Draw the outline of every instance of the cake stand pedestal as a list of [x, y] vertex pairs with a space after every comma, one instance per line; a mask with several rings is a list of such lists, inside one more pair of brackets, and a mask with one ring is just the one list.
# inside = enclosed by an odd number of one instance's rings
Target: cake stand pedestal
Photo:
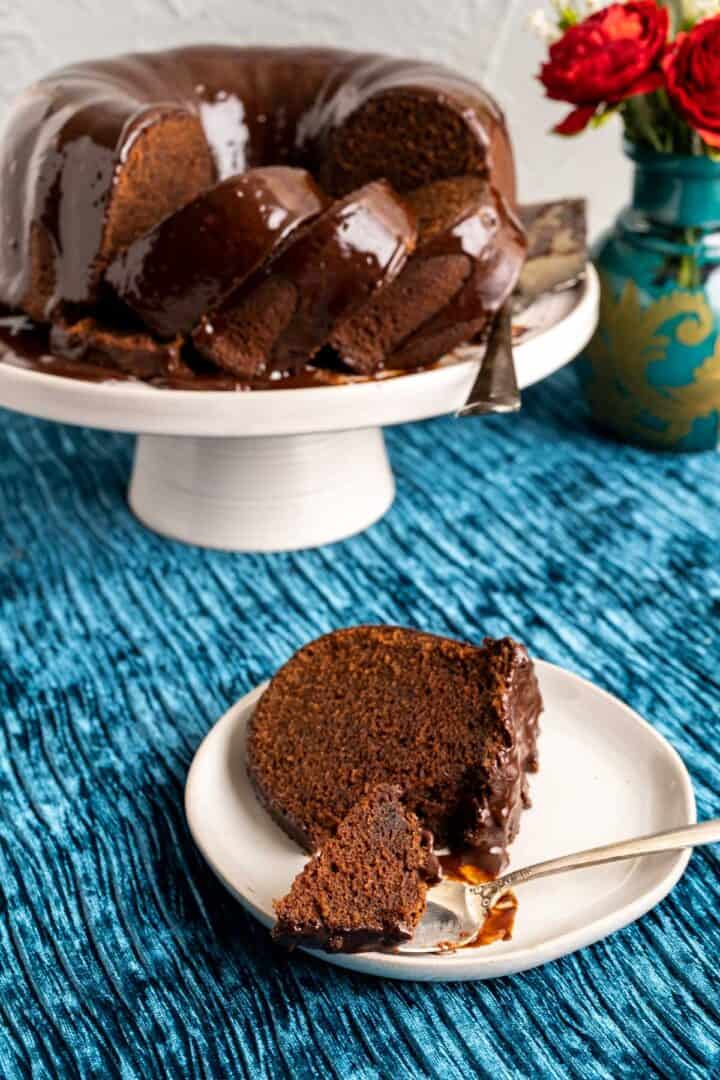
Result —
[[[340, 385], [240, 393], [166, 390], [128, 381], [95, 383], [75, 380], [18, 365], [12, 352], [0, 356], [0, 405], [47, 420], [139, 435], [128, 500], [134, 513], [146, 526], [167, 537], [204, 547], [238, 551], [284, 551], [328, 544], [368, 528], [385, 513], [393, 501], [394, 483], [381, 428], [455, 412], [465, 403], [482, 361], [482, 351], [467, 346], [427, 371], [373, 381], [355, 381]], [[546, 296], [521, 316], [524, 332], [514, 348], [519, 388], [523, 390], [569, 362], [584, 348], [597, 323], [599, 288], [596, 273], [591, 267], [584, 283], [572, 291]], [[482, 419], [457, 421], [477, 424], [477, 439], [482, 439]]]
[[395, 485], [380, 427], [331, 433], [251, 438], [191, 438], [142, 435], [138, 439], [129, 495], [130, 508], [145, 525], [161, 534], [203, 547], [265, 552], [313, 547], [339, 540], [363, 530], [383, 516], [393, 502]]

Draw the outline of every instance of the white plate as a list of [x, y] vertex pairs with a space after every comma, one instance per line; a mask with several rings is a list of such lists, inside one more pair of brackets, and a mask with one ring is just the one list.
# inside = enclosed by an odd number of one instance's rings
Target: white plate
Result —
[[[696, 822], [695, 803], [690, 778], [676, 751], [648, 724], [625, 704], [579, 677], [547, 663], [537, 661], [537, 670], [545, 705], [540, 743], [540, 771], [532, 780], [533, 808], [524, 813], [519, 836], [512, 849], [511, 869], [567, 852]], [[678, 852], [574, 872], [518, 888], [519, 908], [512, 940], [449, 955], [416, 958], [375, 952], [350, 955], [313, 954], [330, 962], [365, 973], [403, 979], [447, 981], [482, 979], [507, 975], [540, 965], [598, 940], [638, 918], [663, 899], [685, 871], [690, 853]], [[283, 896], [308, 857], [275, 825], [257, 801], [245, 772], [245, 735], [247, 722], [264, 685], [240, 700], [211, 730], [196, 754], [188, 776], [185, 797], [186, 814], [193, 838], [211, 867], [235, 897], [267, 927], [273, 923], [272, 900]]]

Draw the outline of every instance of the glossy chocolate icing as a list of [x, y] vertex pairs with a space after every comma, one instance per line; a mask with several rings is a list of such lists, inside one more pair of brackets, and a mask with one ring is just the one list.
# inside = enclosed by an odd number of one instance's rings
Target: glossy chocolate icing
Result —
[[52, 324], [49, 339], [51, 354], [66, 361], [89, 364], [96, 366], [106, 365], [115, 371], [146, 379], [191, 375], [190, 370], [182, 357], [183, 340], [178, 336], [166, 341], [159, 341], [144, 331], [111, 329], [91, 317], [87, 317], [75, 323], [69, 323], [59, 320]]
[[162, 337], [189, 333], [203, 314], [214, 309], [233, 288], [245, 280], [299, 226], [320, 214], [328, 202], [307, 171], [278, 166], [255, 169], [227, 179], [200, 195], [122, 251], [109, 266], [106, 279], [118, 296], [139, 316], [148, 327]]
[[58, 303], [82, 304], [94, 301], [111, 197], [134, 143], [164, 118], [175, 115], [201, 125], [219, 181], [254, 166], [290, 163], [315, 169], [333, 130], [355, 109], [379, 95], [412, 89], [440, 97], [462, 116], [478, 147], [478, 160], [508, 197], [514, 198], [512, 153], [501, 114], [490, 97], [473, 82], [435, 65], [335, 50], [304, 48], [238, 48], [213, 44], [71, 65], [33, 85], [15, 104], [0, 152], [0, 301], [13, 308], [26, 307], [33, 280], [33, 238], [39, 225], [53, 270], [48, 311]]
[[[200, 358], [185, 354], [186, 364], [172, 372], [164, 367], [159, 373], [141, 375], [112, 363], [112, 353], [83, 350], [80, 354], [72, 342], [51, 345], [50, 339], [65, 333], [61, 324], [56, 331], [47, 324], [39, 324], [23, 315], [13, 314], [0, 307], [0, 364], [67, 378], [96, 382], [134, 381], [141, 378], [159, 388], [183, 391], [220, 392], [246, 392], [252, 390], [282, 390], [345, 385], [359, 381], [367, 381], [367, 377], [357, 378], [336, 369], [309, 365], [297, 374], [272, 373], [250, 379], [236, 376], [199, 362]], [[378, 374], [375, 378], [382, 379], [401, 376], [403, 372]], [[160, 349], [169, 348], [174, 356], [174, 342], [157, 344]]]
[[[415, 242], [416, 232], [414, 217], [405, 204], [384, 181], [375, 181], [335, 204], [323, 215], [298, 233], [288, 246], [262, 273], [263, 278], [291, 294], [293, 307], [285, 324], [257, 368], [246, 372], [248, 376], [262, 375], [268, 371], [297, 372], [311, 360], [328, 339], [332, 325], [349, 310], [365, 301], [372, 292], [394, 278], [401, 269]], [[223, 308], [204, 317], [193, 339], [202, 353], [223, 367], [223, 353], [215, 349], [216, 338], [228, 334], [238, 303], [231, 295]]]
[[513, 290], [525, 258], [526, 244], [524, 232], [513, 211], [499, 192], [488, 183], [485, 188], [481, 202], [474, 212], [461, 220], [450, 230], [423, 246], [423, 255], [464, 254], [469, 258], [471, 270], [464, 285], [440, 311], [426, 322], [386, 359], [387, 367], [400, 369], [417, 366], [474, 338], [489, 327], [492, 317], [497, 313]]
[[[498, 711], [503, 721], [504, 737], [491, 768], [484, 771], [479, 787], [481, 793], [468, 798], [456, 825], [464, 841], [460, 846], [473, 848], [473, 864], [494, 878], [504, 869], [508, 859], [508, 849], [518, 832], [522, 810], [531, 806], [527, 774], [538, 771], [537, 741], [543, 704], [533, 666], [524, 647], [516, 644], [505, 674], [505, 686]], [[487, 638], [482, 646], [496, 652], [500, 661], [501, 653], [497, 643]]]

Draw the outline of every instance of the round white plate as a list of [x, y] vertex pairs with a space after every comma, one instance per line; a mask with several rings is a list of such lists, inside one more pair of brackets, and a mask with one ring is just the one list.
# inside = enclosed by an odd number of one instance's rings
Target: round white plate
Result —
[[[512, 848], [512, 869], [547, 858], [697, 821], [691, 780], [679, 756], [661, 735], [622, 702], [579, 677], [546, 662], [535, 664], [545, 704], [540, 743], [540, 771], [531, 781], [533, 807], [523, 815], [519, 837]], [[414, 980], [455, 981], [504, 976], [543, 964], [598, 940], [638, 918], [665, 897], [687, 867], [689, 852], [679, 852], [578, 871], [519, 887], [519, 908], [512, 940], [453, 954], [419, 958], [373, 952], [350, 955], [313, 954], [332, 963], [364, 973]], [[308, 857], [271, 820], [255, 797], [245, 771], [245, 736], [247, 722], [264, 685], [240, 700], [212, 729], [197, 751], [188, 776], [185, 795], [186, 813], [192, 836], [212, 869], [235, 897], [266, 926], [273, 924], [272, 900], [283, 896]]]

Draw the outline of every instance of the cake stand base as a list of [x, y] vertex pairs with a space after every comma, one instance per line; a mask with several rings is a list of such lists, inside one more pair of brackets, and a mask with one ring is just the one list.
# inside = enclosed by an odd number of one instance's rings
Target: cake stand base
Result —
[[249, 438], [177, 437], [142, 435], [138, 439], [129, 495], [131, 509], [141, 522], [159, 534], [193, 545], [242, 552], [278, 552], [319, 546], [346, 538], [369, 527], [387, 511], [393, 502], [395, 487], [381, 429], [373, 428], [320, 434]]

